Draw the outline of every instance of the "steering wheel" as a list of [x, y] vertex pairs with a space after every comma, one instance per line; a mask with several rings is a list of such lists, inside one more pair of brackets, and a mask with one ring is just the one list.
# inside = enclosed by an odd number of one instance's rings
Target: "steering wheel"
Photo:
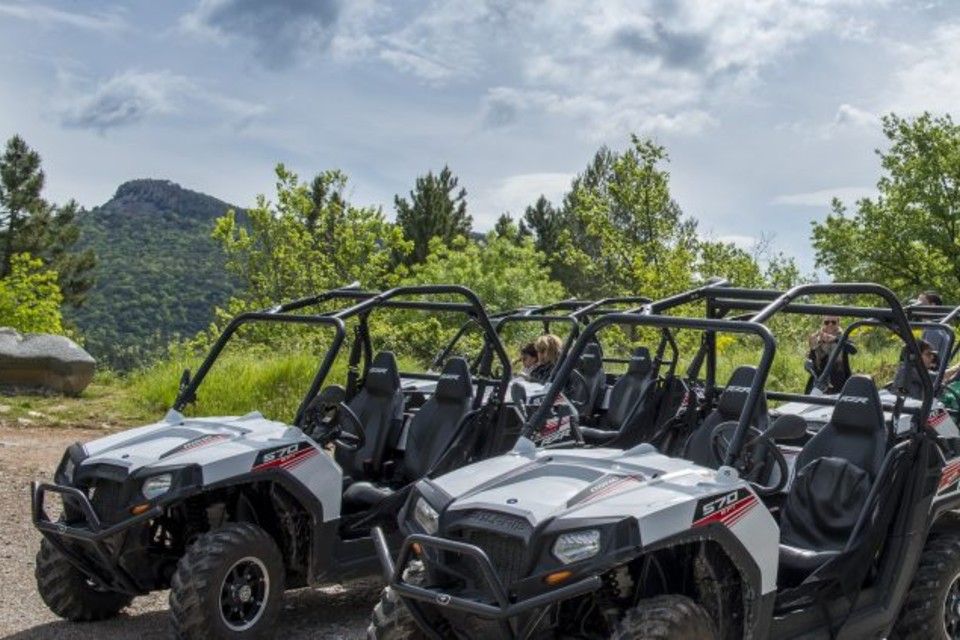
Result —
[[[361, 421], [345, 402], [345, 391], [341, 385], [332, 385], [322, 390], [313, 400], [307, 408], [305, 416], [306, 431], [323, 446], [332, 442], [338, 447], [348, 451], [356, 451], [365, 445], [365, 432]], [[352, 431], [345, 430], [344, 422], [348, 423]]]
[[565, 388], [571, 393], [566, 394], [570, 403], [574, 405], [578, 410], [585, 404], [581, 401], [576, 400], [572, 397], [572, 392], [579, 388], [587, 391], [587, 383], [586, 379], [580, 371], [574, 369], [570, 371], [570, 378]]
[[[741, 477], [749, 481], [759, 495], [763, 496], [775, 494], [783, 490], [789, 478], [789, 466], [783, 454], [773, 441], [757, 428], [750, 425], [739, 455], [733, 460], [732, 465], [739, 473]], [[716, 427], [711, 437], [711, 450], [718, 465], [724, 464], [734, 434], [738, 426], [737, 422], [726, 422]], [[763, 478], [770, 478], [771, 462], [776, 465], [778, 478], [775, 484], [769, 485], [762, 484]]]

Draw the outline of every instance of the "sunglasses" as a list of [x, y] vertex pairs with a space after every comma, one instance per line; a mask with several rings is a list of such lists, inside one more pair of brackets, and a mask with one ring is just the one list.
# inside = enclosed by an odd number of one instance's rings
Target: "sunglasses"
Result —
[[839, 321], [835, 320], [823, 320], [823, 325], [837, 325]]

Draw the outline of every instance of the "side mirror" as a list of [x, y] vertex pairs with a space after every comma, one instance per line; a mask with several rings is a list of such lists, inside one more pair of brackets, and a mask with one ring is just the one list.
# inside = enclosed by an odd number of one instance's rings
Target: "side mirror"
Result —
[[324, 406], [335, 406], [345, 401], [346, 397], [346, 392], [343, 386], [339, 385], [331, 385], [324, 388], [320, 393], [318, 397], [320, 403]]
[[763, 433], [770, 439], [774, 441], [781, 440], [794, 440], [804, 437], [807, 431], [807, 423], [805, 419], [798, 415], [792, 414], [784, 414], [779, 416], [769, 428]]

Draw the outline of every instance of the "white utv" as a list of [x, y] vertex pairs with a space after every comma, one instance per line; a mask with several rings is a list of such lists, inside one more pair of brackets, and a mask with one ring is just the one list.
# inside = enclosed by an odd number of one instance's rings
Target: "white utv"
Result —
[[[169, 588], [172, 628], [177, 638], [258, 638], [271, 636], [284, 590], [366, 574], [376, 575], [377, 559], [369, 534], [371, 523], [394, 518], [413, 482], [430, 472], [447, 471], [477, 459], [510, 450], [523, 426], [520, 413], [503, 399], [510, 379], [510, 363], [477, 297], [462, 286], [403, 287], [379, 294], [347, 288], [288, 303], [267, 311], [241, 314], [228, 325], [192, 379], [186, 371], [173, 409], [159, 422], [69, 447], [56, 470], [53, 483], [34, 484], [32, 491], [33, 522], [43, 535], [35, 572], [40, 595], [54, 613], [76, 622], [112, 618], [137, 595]], [[188, 417], [184, 414], [232, 335], [248, 325], [279, 325], [325, 326], [334, 337], [291, 425], [256, 414], [229, 417]], [[484, 334], [482, 360], [472, 376], [463, 357], [449, 357], [439, 372], [401, 373], [391, 352], [373, 353], [367, 320], [383, 308], [470, 316]], [[345, 388], [328, 383], [336, 358], [349, 359]], [[321, 305], [346, 304], [345, 308], [320, 313]], [[457, 302], [435, 302], [437, 296], [457, 297]]]
[[[764, 344], [758, 367], [740, 367], [691, 438], [704, 432], [718, 469], [663, 455], [646, 443], [625, 451], [602, 448], [537, 448], [522, 438], [512, 452], [416, 483], [399, 517], [406, 540], [395, 558], [378, 528], [374, 534], [388, 586], [374, 611], [368, 633], [370, 639], [469, 638], [699, 639], [726, 638], [960, 638], [960, 524], [952, 512], [960, 505], [960, 447], [925, 426], [932, 392], [926, 376], [919, 407], [893, 406], [893, 420], [886, 419], [876, 386], [866, 376], [853, 376], [834, 403], [832, 419], [811, 437], [797, 416], [785, 416], [766, 426], [764, 389], [776, 342], [763, 322], [805, 294], [870, 294], [882, 297], [890, 308], [876, 310], [905, 345], [909, 364], [920, 370], [919, 351], [899, 303], [889, 290], [876, 285], [803, 285], [775, 299], [750, 322], [622, 314], [603, 317], [586, 328], [547, 395], [545, 404], [527, 421], [527, 432], [551, 416], [549, 399], [560, 391], [575, 359], [597, 331], [613, 324], [699, 330], [712, 338], [719, 332], [757, 336]], [[774, 442], [808, 437], [792, 471]], [[900, 415], [912, 415], [909, 432], [893, 429]]]

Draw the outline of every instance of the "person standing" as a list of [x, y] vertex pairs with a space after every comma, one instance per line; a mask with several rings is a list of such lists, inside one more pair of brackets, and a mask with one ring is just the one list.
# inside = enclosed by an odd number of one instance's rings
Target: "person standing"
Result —
[[[837, 346], [842, 333], [839, 317], [832, 315], [822, 317], [820, 328], [808, 337], [808, 359], [811, 361], [816, 378], [822, 375], [832, 352]], [[837, 358], [830, 370], [827, 380], [827, 393], [838, 393], [851, 374], [848, 356], [857, 352], [855, 346], [847, 340], [844, 345], [843, 351]], [[812, 390], [813, 384], [812, 378], [806, 387], [808, 393]]]

